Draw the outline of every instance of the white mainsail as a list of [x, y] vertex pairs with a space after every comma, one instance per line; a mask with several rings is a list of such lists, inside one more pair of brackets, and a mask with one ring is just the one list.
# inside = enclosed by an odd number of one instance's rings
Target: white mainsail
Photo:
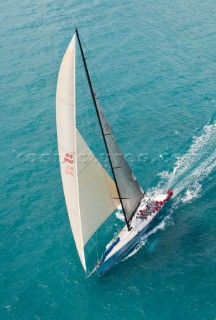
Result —
[[56, 113], [57, 125], [58, 145], [60, 160], [61, 173], [66, 204], [72, 230], [79, 255], [84, 269], [86, 270], [86, 263], [85, 259], [84, 246], [99, 227], [119, 205], [118, 195], [115, 184], [111, 178], [93, 154], [76, 128], [75, 85], [75, 62], [76, 58], [75, 41], [75, 35], [74, 35], [67, 49], [61, 64], [58, 79], [56, 97]]

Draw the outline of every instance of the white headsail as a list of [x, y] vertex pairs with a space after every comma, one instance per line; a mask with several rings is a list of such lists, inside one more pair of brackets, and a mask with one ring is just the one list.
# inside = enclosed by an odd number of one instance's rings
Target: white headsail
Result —
[[77, 248], [83, 266], [86, 271], [86, 265], [84, 247], [93, 234], [115, 209], [119, 204], [118, 194], [114, 182], [95, 157], [78, 131], [76, 127], [75, 71], [76, 50], [75, 49], [75, 35], [74, 35], [65, 53], [60, 69], [58, 79], [56, 97], [56, 110], [57, 126], [58, 144], [60, 160], [61, 173], [66, 204], [72, 230]]

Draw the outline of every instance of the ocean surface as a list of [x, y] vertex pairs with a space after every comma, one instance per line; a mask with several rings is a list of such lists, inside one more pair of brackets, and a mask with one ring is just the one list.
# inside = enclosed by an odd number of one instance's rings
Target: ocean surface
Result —
[[[0, 130], [1, 134], [0, 151], [1, 157], [0, 182], [0, 320], [85, 320], [89, 319], [160, 320], [216, 320], [216, 314], [216, 169], [216, 1], [212, 0], [100, 1], [7, 0], [1, 2], [1, 57]], [[79, 29], [88, 64], [94, 66], [94, 86], [118, 141], [131, 167], [143, 188], [151, 194], [163, 188], [174, 188], [174, 197], [162, 212], [157, 223], [126, 258], [101, 278], [94, 275], [87, 279], [80, 263], [69, 224], [62, 188], [58, 159], [55, 113], [55, 94], [58, 71], [64, 53], [74, 31], [74, 22]], [[114, 219], [118, 226], [122, 217], [119, 212]]]

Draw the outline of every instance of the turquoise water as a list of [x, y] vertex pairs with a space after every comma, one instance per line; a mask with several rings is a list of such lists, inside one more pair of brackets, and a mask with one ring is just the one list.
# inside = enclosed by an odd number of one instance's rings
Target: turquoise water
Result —
[[[0, 320], [65, 319], [131, 319], [163, 320], [172, 319], [213, 320], [216, 316], [215, 308], [216, 274], [215, 229], [216, 225], [215, 208], [216, 190], [215, 186], [216, 106], [215, 77], [216, 53], [216, 4], [214, 0], [198, 1], [193, 0], [161, 1], [64, 1], [9, 1], [1, 3], [1, 114], [1, 206], [0, 247], [1, 259]], [[130, 164], [141, 184], [147, 191], [152, 192], [163, 187], [174, 187], [175, 197], [163, 211], [157, 225], [150, 231], [131, 255], [100, 279], [96, 275], [86, 279], [79, 260], [71, 233], [65, 206], [57, 157], [55, 117], [55, 92], [58, 70], [64, 52], [73, 33], [72, 15], [80, 31], [88, 55], [96, 65], [94, 69], [97, 75], [96, 87], [101, 83], [110, 90], [100, 99], [123, 151], [129, 158]]]

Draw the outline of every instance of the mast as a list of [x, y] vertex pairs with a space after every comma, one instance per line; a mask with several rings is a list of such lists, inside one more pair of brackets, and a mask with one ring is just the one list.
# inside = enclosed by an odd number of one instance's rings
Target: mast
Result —
[[109, 152], [102, 125], [97, 105], [96, 99], [91, 81], [91, 80], [86, 62], [80, 39], [79, 35], [78, 30], [79, 29], [75, 28], [75, 32], [77, 37], [80, 49], [83, 62], [85, 71], [87, 77], [88, 83], [90, 90], [92, 98], [96, 112], [98, 119], [104, 142], [108, 157], [111, 169], [113, 175], [117, 190], [122, 209], [125, 219], [128, 229], [129, 230], [131, 230], [131, 228], [126, 216], [126, 215], [122, 201], [120, 194], [118, 185], [113, 167]]

